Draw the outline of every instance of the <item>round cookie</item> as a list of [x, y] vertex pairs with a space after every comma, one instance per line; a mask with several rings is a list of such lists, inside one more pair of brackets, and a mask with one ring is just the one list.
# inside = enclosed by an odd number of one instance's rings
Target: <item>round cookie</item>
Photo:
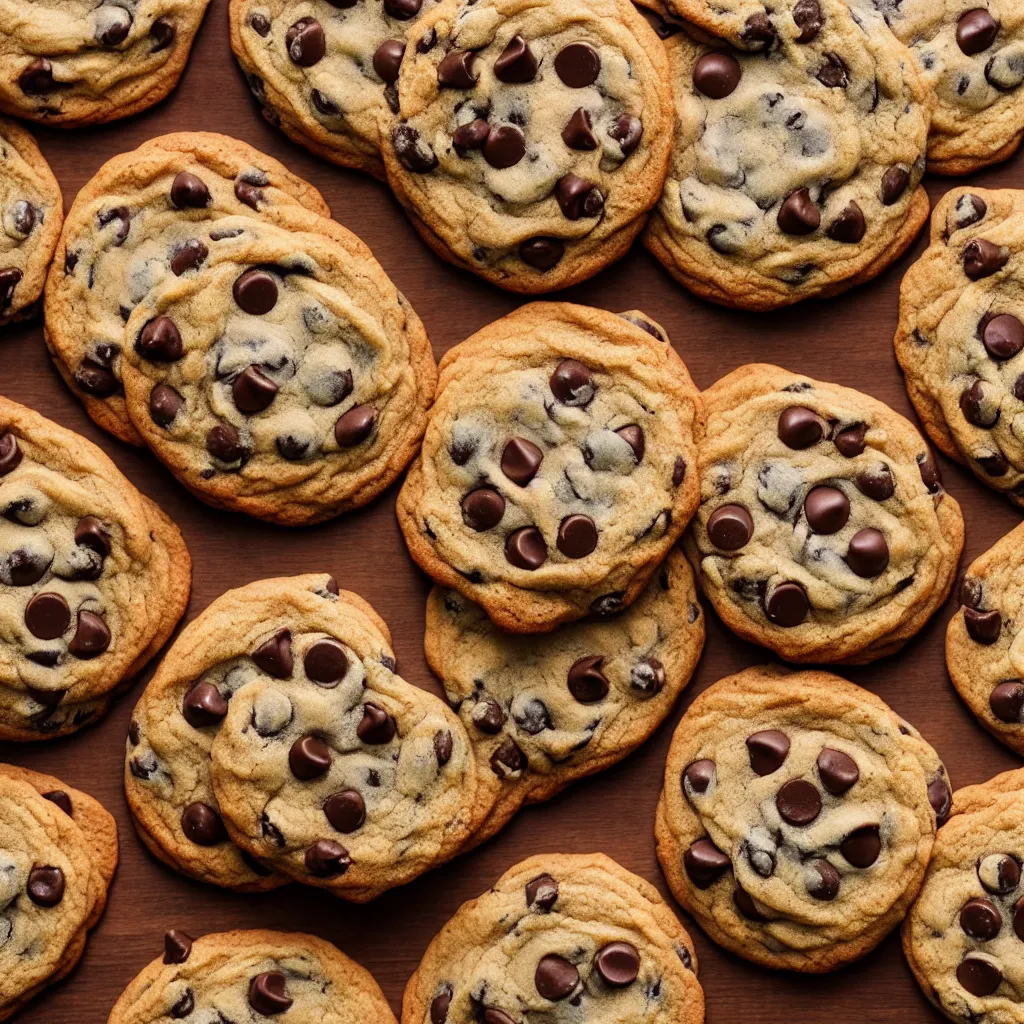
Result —
[[906, 274], [901, 285], [900, 315], [895, 341], [896, 355], [905, 375], [907, 391], [931, 439], [945, 454], [968, 467], [979, 479], [1024, 508], [1024, 447], [1019, 436], [1024, 428], [1024, 292], [1021, 277], [1024, 266], [1024, 191], [956, 188], [938, 202], [932, 219], [930, 246]]
[[203, 245], [206, 257], [196, 271], [168, 277], [139, 302], [125, 324], [121, 370], [128, 413], [143, 440], [186, 487], [207, 503], [287, 525], [312, 524], [367, 503], [393, 482], [418, 450], [437, 377], [432, 351], [421, 321], [362, 242], [340, 225], [312, 215], [301, 216], [309, 231], [289, 231], [247, 218], [219, 219]]
[[0, 0], [0, 68], [0, 110], [14, 116], [67, 127], [106, 122], [135, 114], [161, 101], [175, 86], [182, 73], [209, 0], [133, 0], [131, 4], [85, 0]]
[[542, 637], [503, 633], [494, 626], [483, 611], [453, 591], [435, 587], [427, 599], [425, 646], [428, 663], [440, 678], [450, 705], [456, 709], [473, 743], [479, 782], [478, 800], [489, 809], [468, 843], [475, 846], [498, 832], [524, 803], [537, 803], [552, 797], [570, 782], [599, 771], [624, 758], [644, 742], [669, 713], [691, 677], [704, 645], [704, 619], [696, 597], [692, 572], [684, 555], [675, 548], [635, 603], [615, 617], [569, 623]]
[[796, 662], [865, 663], [896, 651], [921, 628], [950, 592], [963, 544], [964, 524], [958, 504], [944, 489], [926, 444], [910, 423], [876, 399], [850, 389], [814, 380], [770, 365], [752, 364], [733, 371], [702, 394], [708, 419], [700, 450], [702, 504], [685, 539], [686, 551], [701, 575], [703, 589], [726, 624], [743, 638], [770, 648], [781, 657]]
[[0, 1000], [0, 1020], [9, 1019], [44, 988], [67, 976], [84, 952], [87, 932], [96, 924], [102, 914], [119, 855], [115, 820], [92, 798], [48, 776], [7, 765], [0, 765]]
[[399, 112], [381, 149], [388, 180], [422, 237], [441, 257], [511, 291], [534, 294], [560, 289], [588, 278], [623, 255], [638, 233], [663, 186], [671, 140], [672, 106], [668, 64], [660, 40], [627, 0], [458, 0], [446, 0], [422, 16], [410, 32], [397, 83]]
[[1020, 1024], [1024, 1019], [1024, 886], [1021, 880], [1021, 866], [1024, 861], [1024, 769], [1004, 773], [983, 784], [960, 789], [954, 795], [951, 820], [939, 830], [924, 884], [902, 927], [903, 949], [914, 975], [930, 1001], [952, 1021], [965, 1024], [983, 1020], [988, 1024]]
[[833, 970], [866, 954], [900, 921], [921, 886], [940, 815], [949, 813], [950, 792], [944, 769], [935, 752], [878, 697], [835, 676], [817, 671], [791, 673], [775, 667], [755, 667], [717, 682], [695, 700], [679, 723], [670, 749], [656, 823], [657, 853], [672, 891], [713, 940], [738, 955], [764, 966], [816, 973]]
[[1020, 625], [1024, 620], [1024, 525], [1020, 525], [968, 566], [960, 590], [961, 606], [948, 623], [945, 646], [947, 668], [957, 690], [972, 712], [987, 730], [1018, 753], [1024, 756], [1024, 637]]
[[852, 11], [843, 0], [783, 0], [766, 9], [748, 0], [670, 0], [668, 7], [700, 30], [692, 37], [681, 31], [667, 39], [677, 111], [675, 140], [665, 189], [645, 234], [645, 243], [675, 279], [702, 298], [743, 309], [770, 310], [813, 296], [831, 295], [873, 278], [904, 252], [926, 220], [930, 203], [920, 183], [924, 170], [931, 98], [907, 51], [869, 6]]
[[480, 605], [500, 628], [516, 632], [542, 632], [591, 613], [610, 614], [635, 600], [692, 515], [699, 498], [694, 446], [704, 424], [700, 397], [684, 365], [658, 328], [635, 312], [622, 316], [565, 302], [525, 305], [451, 349], [441, 361], [439, 385], [420, 456], [414, 461], [397, 501], [398, 519], [414, 559], [434, 579]]
[[231, 0], [229, 11], [232, 48], [268, 121], [279, 126], [290, 138], [330, 161], [385, 177], [380, 149], [398, 107], [397, 77], [408, 33], [415, 19], [435, 5], [437, 0], [236, 0]]
[[704, 996], [697, 978], [697, 962], [692, 940], [652, 886], [602, 854], [579, 855], [545, 854], [528, 859], [510, 868], [489, 891], [463, 905], [432, 941], [404, 993], [401, 1024], [465, 1024], [482, 1019], [494, 1024], [573, 1018], [598, 1022], [647, 1021], [651, 1024], [704, 1024]]
[[136, 150], [110, 159], [79, 192], [68, 215], [47, 280], [45, 299], [46, 340], [59, 372], [91, 416], [102, 427], [128, 443], [142, 443], [126, 412], [120, 378], [124, 325], [135, 305], [163, 278], [188, 271], [203, 241], [196, 234], [216, 231], [215, 222], [223, 217], [242, 215], [276, 222], [305, 210], [328, 216], [330, 211], [317, 191], [272, 159], [238, 140], [211, 133], [177, 133], [152, 139]]
[[155, 504], [138, 492], [98, 447], [30, 410], [0, 396], [0, 632], [6, 641], [0, 646], [0, 740], [37, 740], [70, 734], [103, 714], [116, 694], [165, 643], [186, 608], [191, 584], [191, 561], [178, 529]]
[[107, 1024], [160, 1024], [179, 1019], [222, 1021], [264, 1020], [281, 1016], [291, 1024], [395, 1024], [395, 1019], [380, 988], [368, 972], [329, 943], [311, 935], [260, 930], [210, 934], [193, 941], [186, 933], [172, 929], [165, 934], [163, 957], [150, 963], [126, 988], [111, 1011]]
[[928, 170], [938, 174], [965, 175], [1013, 156], [1024, 136], [1024, 105], [1020, 90], [1024, 80], [1024, 10], [1016, 0], [873, 0], [896, 35], [908, 45], [925, 81], [936, 97], [928, 146]]
[[58, 241], [63, 220], [63, 200], [59, 184], [31, 135], [9, 120], [0, 118], [0, 258], [0, 325], [28, 318], [38, 311], [36, 304], [41, 295], [48, 268]]

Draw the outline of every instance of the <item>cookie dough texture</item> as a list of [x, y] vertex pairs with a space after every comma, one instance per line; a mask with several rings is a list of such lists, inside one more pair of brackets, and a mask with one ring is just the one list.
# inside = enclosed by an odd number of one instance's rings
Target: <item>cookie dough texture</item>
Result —
[[467, 1024], [484, 1016], [493, 1021], [564, 1019], [566, 1015], [602, 1022], [643, 1020], [658, 1024], [703, 1024], [704, 1002], [692, 940], [652, 886], [602, 854], [570, 855], [552, 853], [533, 857], [509, 869], [486, 894], [464, 904], [434, 939], [406, 988], [402, 1010], [402, 1024]]
[[1021, 883], [1021, 865], [1024, 860], [1024, 769], [1004, 773], [983, 784], [960, 789], [954, 795], [951, 819], [938, 833], [924, 885], [902, 926], [903, 949], [916, 979], [931, 1002], [951, 1020], [963, 1024], [981, 1020], [995, 1024], [1020, 1024], [1024, 1019], [1024, 887]]
[[896, 354], [905, 375], [907, 390], [927, 433], [941, 450], [1019, 506], [1024, 506], [1024, 358], [1020, 353], [1024, 346], [1024, 191], [957, 188], [945, 193], [932, 216], [930, 246], [908, 271], [901, 286], [900, 316], [895, 341]]
[[677, 727], [668, 758], [656, 826], [658, 856], [674, 894], [714, 941], [740, 956], [766, 966], [816, 973], [830, 971], [865, 955], [899, 922], [920, 888], [934, 840], [938, 815], [948, 814], [950, 793], [945, 771], [934, 751], [879, 698], [833, 675], [818, 671], [791, 673], [772, 667], [756, 667], [719, 681], [695, 700]]
[[155, 504], [137, 491], [102, 451], [80, 436], [0, 396], [0, 668], [0, 739], [37, 740], [70, 734], [104, 714], [113, 698], [165, 643], [186, 608], [191, 584], [191, 561], [178, 529]]
[[330, 576], [313, 575], [257, 582], [223, 595], [184, 630], [144, 693], [134, 713], [126, 751], [125, 791], [142, 836], [160, 857], [184, 873], [231, 888], [262, 889], [281, 884], [285, 875], [360, 903], [413, 878], [453, 855], [469, 834], [477, 814], [476, 770], [465, 731], [456, 716], [437, 698], [398, 677], [386, 625], [360, 597], [339, 590]]
[[784, 0], [767, 9], [748, 0], [669, 0], [669, 10], [694, 26], [694, 36], [680, 32], [667, 39], [676, 107], [675, 137], [665, 190], [645, 232], [645, 242], [674, 278], [701, 297], [730, 306], [756, 310], [776, 309], [815, 295], [831, 295], [875, 277], [903, 253], [927, 219], [929, 203], [920, 181], [924, 171], [931, 98], [911, 56], [868, 3], [849, 5], [842, 0]]
[[441, 680], [450, 705], [456, 709], [472, 741], [479, 779], [480, 801], [489, 811], [469, 842], [475, 845], [496, 833], [523, 804], [547, 800], [572, 781], [608, 767], [636, 749], [667, 716], [692, 675], [704, 644], [705, 622], [696, 596], [692, 572], [683, 554], [675, 549], [649, 582], [642, 596], [618, 616], [585, 620], [563, 626], [542, 637], [505, 634], [494, 626], [483, 611], [456, 592], [435, 587], [428, 598], [425, 647], [429, 664]]
[[417, 20], [410, 32], [397, 83], [399, 111], [382, 150], [388, 181], [424, 239], [441, 257], [509, 290], [533, 294], [562, 288], [589, 277], [625, 253], [662, 191], [671, 140], [672, 104], [668, 63], [660, 40], [627, 0], [542, 0], [445, 0]]
[[0, 117], [0, 325], [28, 318], [36, 313], [47, 271], [55, 250], [63, 221], [63, 202], [60, 186], [31, 135], [9, 120]]
[[479, 604], [499, 627], [516, 632], [542, 632], [591, 613], [606, 614], [632, 604], [683, 529], [697, 505], [696, 442], [704, 425], [701, 401], [685, 367], [658, 327], [634, 312], [623, 315], [563, 303], [529, 304], [488, 326], [448, 352], [440, 363], [440, 380], [420, 455], [413, 464], [397, 501], [398, 518], [413, 558], [437, 581]]
[[901, 0], [873, 0], [897, 36], [908, 45], [925, 81], [936, 97], [928, 146], [928, 170], [939, 174], [966, 175], [1013, 156], [1024, 134], [1024, 99], [1020, 90], [1024, 80], [1024, 10], [1016, 0]]
[[910, 423], [879, 401], [851, 389], [810, 379], [773, 366], [754, 364], [736, 369], [703, 393], [708, 423], [700, 450], [701, 506], [685, 539], [686, 551], [700, 574], [702, 586], [722, 620], [743, 638], [768, 647], [787, 661], [864, 663], [895, 652], [924, 625], [950, 592], [963, 544], [964, 524], [958, 504], [944, 489], [926, 443]]
[[0, 1020], [8, 1020], [45, 987], [67, 976], [85, 951], [87, 933], [101, 917], [118, 860], [118, 844], [115, 820], [97, 801], [51, 777], [8, 765], [0, 765], [0, 1008]]
[[166, 935], [164, 956], [148, 965], [121, 994], [108, 1019], [108, 1024], [166, 1024], [177, 1019], [249, 1021], [280, 1018], [295, 1024], [396, 1024], [382, 990], [367, 971], [324, 940], [310, 935], [259, 930], [210, 934], [196, 940], [175, 929]]
[[0, 5], [0, 110], [10, 115], [67, 127], [107, 122], [137, 113], [164, 99], [180, 78], [209, 0], [132, 0], [121, 4], [88, 0], [1, 0]]
[[972, 563], [965, 573], [960, 592], [961, 606], [949, 622], [946, 633], [946, 664], [955, 687], [972, 712], [987, 730], [1018, 753], [1024, 756], [1024, 635], [1021, 630], [1024, 619], [1024, 526], [1018, 526]]
[[102, 427], [128, 443], [142, 442], [126, 411], [121, 380], [124, 326], [133, 309], [157, 283], [175, 274], [176, 255], [187, 265], [188, 246], [203, 240], [221, 218], [243, 216], [274, 222], [302, 209], [329, 217], [329, 209], [319, 193], [276, 161], [238, 140], [211, 133], [177, 133], [154, 138], [137, 149], [110, 159], [79, 192], [67, 218], [47, 282], [45, 300], [46, 339], [58, 370], [91, 416]]

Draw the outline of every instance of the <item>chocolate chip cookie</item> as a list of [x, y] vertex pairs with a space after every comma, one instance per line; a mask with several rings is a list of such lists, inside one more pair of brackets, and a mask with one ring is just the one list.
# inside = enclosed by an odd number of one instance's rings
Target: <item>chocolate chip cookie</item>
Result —
[[232, 888], [259, 889], [281, 884], [282, 874], [360, 902], [407, 881], [454, 854], [470, 832], [477, 811], [475, 767], [465, 729], [443, 702], [398, 677], [386, 626], [363, 600], [339, 589], [328, 575], [259, 581], [223, 595], [190, 624], [164, 660], [135, 711], [128, 739], [125, 780], [131, 810], [157, 855], [186, 874]]
[[131, 0], [125, 3], [99, 0], [0, 0], [0, 110], [10, 115], [68, 127], [107, 122], [137, 113], [164, 99], [179, 81], [209, 0]]
[[923, 439], [908, 421], [880, 402], [855, 390], [821, 382], [769, 365], [746, 365], [727, 375], [703, 393], [707, 416], [706, 436], [700, 447], [702, 502], [684, 545], [718, 614], [733, 631], [791, 661], [865, 663], [898, 650], [942, 604], [951, 589], [963, 543], [963, 519], [957, 502], [943, 489], [937, 468]]
[[945, 771], [934, 751], [878, 697], [838, 677], [817, 670], [793, 673], [774, 667], [755, 667], [717, 682], [694, 701], [678, 725], [669, 754], [656, 825], [658, 856], [673, 893], [714, 941], [742, 957], [766, 966], [815, 973], [832, 970], [867, 954], [901, 920], [922, 883], [938, 823], [949, 813], [950, 791]]
[[901, 288], [900, 318], [895, 341], [896, 354], [905, 375], [908, 393], [931, 439], [946, 455], [969, 467], [980, 480], [1024, 507], [1024, 445], [1019, 438], [1024, 421], [1024, 356], [1017, 357], [1024, 347], [1024, 286], [1020, 283], [1024, 257], [1024, 191], [957, 188], [947, 193], [936, 206], [931, 225], [931, 245], [905, 275]]
[[111, 1011], [107, 1024], [160, 1024], [175, 1019], [228, 1022], [281, 1018], [295, 1024], [395, 1024], [395, 1019], [380, 988], [368, 972], [329, 943], [311, 935], [258, 930], [210, 934], [196, 940], [174, 928], [164, 935], [164, 955], [147, 966], [126, 988]]
[[121, 376], [124, 325], [134, 308], [154, 286], [166, 278], [186, 274], [201, 263], [210, 233], [217, 233], [216, 222], [224, 217], [241, 215], [274, 222], [304, 209], [326, 216], [330, 213], [320, 194], [277, 162], [238, 140], [211, 133], [178, 133], [154, 138], [136, 150], [110, 159], [78, 194], [69, 213], [47, 281], [45, 300], [46, 338], [58, 370], [96, 423], [122, 440], [141, 445], [141, 439], [126, 413]]
[[843, 0], [783, 0], [761, 9], [749, 0], [667, 0], [669, 9], [697, 27], [693, 37], [681, 31], [667, 39], [677, 110], [675, 141], [665, 189], [645, 235], [646, 244], [674, 278], [701, 297], [730, 306], [758, 310], [776, 309], [812, 296], [833, 294], [875, 277], [907, 248], [927, 218], [929, 203], [922, 186], [930, 109], [930, 95], [909, 53], [867, 3], [853, 11]]
[[441, 257], [509, 290], [533, 294], [552, 291], [585, 279], [622, 256], [643, 225], [663, 186], [671, 140], [672, 104], [668, 65], [661, 42], [628, 0], [452, 0], [445, 0], [421, 17], [410, 31], [397, 79], [398, 111], [382, 150], [388, 180], [422, 237]]
[[0, 765], [0, 1020], [9, 1019], [44, 988], [67, 976], [84, 952], [87, 933], [100, 919], [119, 857], [115, 819], [92, 797], [64, 785], [55, 778], [7, 765]]
[[1024, 134], [1024, 105], [1020, 90], [1024, 80], [1024, 10], [1016, 0], [944, 0], [872, 0], [898, 37], [908, 45], [924, 78], [936, 97], [928, 146], [928, 170], [940, 174], [965, 175], [1008, 158], [1016, 151]]
[[425, 641], [427, 659], [470, 735], [477, 762], [481, 804], [489, 811], [469, 841], [474, 846], [498, 832], [523, 804], [547, 800], [570, 782], [603, 769], [625, 757], [644, 742], [669, 713], [692, 674], [704, 644], [704, 618], [696, 598], [692, 572], [684, 555], [675, 548], [637, 601], [617, 616], [568, 624], [543, 637], [506, 634], [497, 629], [482, 610], [456, 592], [435, 587], [428, 598]]
[[692, 515], [699, 498], [694, 446], [704, 424], [700, 397], [684, 365], [657, 327], [635, 312], [624, 316], [566, 303], [539, 303], [526, 306], [486, 327], [445, 355], [421, 454], [413, 464], [397, 503], [399, 521], [414, 560], [438, 582], [479, 604], [500, 628], [516, 632], [542, 632], [586, 615], [616, 612], [634, 601]]
[[138, 492], [101, 450], [80, 436], [0, 396], [0, 633], [0, 740], [37, 740], [70, 734], [103, 714], [116, 694], [165, 643], [186, 608], [191, 582], [191, 562], [178, 529], [155, 504]]
[[268, 121], [279, 126], [290, 138], [335, 163], [363, 170], [383, 179], [382, 140], [390, 136], [390, 124], [398, 110], [397, 78], [409, 30], [418, 16], [436, 6], [437, 0], [232, 0], [229, 9], [232, 48]]
[[294, 219], [312, 230], [288, 230], [248, 218], [221, 218], [202, 239], [203, 259], [195, 271], [168, 277], [135, 306], [125, 325], [121, 368], [128, 415], [148, 446], [191, 491], [208, 503], [287, 525], [314, 523], [367, 503], [395, 480], [418, 450], [437, 377], [433, 355], [421, 321], [362, 242], [335, 222], [308, 213]]
[[1023, 525], [1015, 528], [969, 566], [961, 583], [960, 597], [961, 607], [949, 622], [946, 633], [946, 664], [956, 689], [983, 726], [1004, 743], [1024, 756], [1024, 639], [1021, 635], [1021, 625], [1024, 621], [1024, 529]]
[[939, 830], [923, 887], [902, 928], [903, 948], [914, 975], [931, 1002], [951, 1020], [963, 1024], [1020, 1024], [1024, 1017], [1024, 889], [1020, 872], [1024, 860], [1024, 769], [998, 775], [986, 783], [958, 790], [954, 795], [951, 820]]
[[652, 1024], [704, 1024], [704, 996], [696, 975], [697, 962], [692, 940], [652, 886], [602, 854], [579, 855], [547, 854], [530, 858], [509, 869], [488, 892], [462, 906], [432, 941], [404, 993], [401, 1024], [467, 1024], [480, 1019], [492, 1024], [512, 1024], [524, 1020], [648, 1021]]
[[0, 258], [0, 325], [27, 318], [35, 314], [49, 265], [55, 251], [63, 220], [63, 201], [59, 184], [31, 135], [9, 120], [0, 118]]

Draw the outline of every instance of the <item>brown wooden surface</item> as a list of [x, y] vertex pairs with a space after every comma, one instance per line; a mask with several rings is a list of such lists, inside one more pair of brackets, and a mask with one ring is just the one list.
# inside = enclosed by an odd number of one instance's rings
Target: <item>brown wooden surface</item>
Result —
[[[160, 951], [162, 933], [171, 925], [195, 935], [237, 927], [306, 930], [333, 941], [372, 972], [398, 1010], [403, 987], [431, 938], [462, 902], [483, 892], [504, 870], [526, 856], [546, 851], [605, 852], [667, 892], [654, 855], [653, 821], [671, 729], [693, 695], [727, 673], [766, 660], [765, 652], [737, 640], [710, 614], [707, 650], [681, 706], [643, 749], [605, 774], [576, 784], [549, 804], [523, 811], [505, 832], [479, 850], [367, 906], [356, 907], [295, 885], [268, 895], [238, 895], [186, 880], [148, 856], [132, 831], [120, 784], [125, 732], [142, 680], [99, 725], [66, 740], [1, 748], [0, 759], [53, 774], [101, 799], [120, 822], [122, 861], [105, 918], [92, 935], [85, 958], [70, 978], [23, 1012], [19, 1020], [41, 1024], [102, 1024], [123, 986]], [[0, 341], [0, 391], [101, 444], [138, 488], [161, 504], [182, 528], [194, 560], [195, 578], [189, 618], [227, 589], [267, 576], [326, 570], [370, 601], [390, 625], [404, 678], [439, 692], [421, 653], [426, 584], [404, 549], [394, 515], [395, 487], [368, 508], [322, 526], [295, 532], [209, 509], [180, 488], [154, 457], [116, 442], [93, 425], [49, 364], [39, 325], [8, 331]], [[181, 85], [167, 103], [129, 121], [83, 131], [38, 130], [37, 137], [64, 190], [66, 203], [106, 159], [167, 131], [204, 129], [232, 134], [277, 157], [324, 192], [336, 218], [364, 239], [424, 320], [437, 355], [522, 301], [442, 263], [421, 244], [384, 185], [320, 161], [289, 142], [263, 121], [232, 58], [227, 39], [226, 0], [214, 0]], [[923, 246], [920, 239], [910, 255], [876, 282], [837, 300], [809, 303], [779, 314], [742, 314], [701, 303], [679, 288], [638, 244], [621, 263], [561, 297], [618, 311], [638, 306], [664, 325], [701, 388], [742, 363], [764, 360], [860, 389], [912, 415], [892, 349], [900, 277]], [[939, 1021], [914, 984], [895, 935], [859, 964], [817, 979], [759, 969], [720, 950], [689, 922], [697, 944], [710, 1024], [924, 1022]], [[977, 783], [1020, 762], [980, 728], [957, 697], [945, 672], [942, 643], [950, 602], [899, 656], [845, 674], [880, 695], [924, 733], [943, 755], [955, 786]], [[968, 527], [964, 566], [1020, 521], [1019, 511], [940, 457], [947, 486], [963, 507]], [[971, 179], [988, 187], [1024, 185], [1024, 153], [1007, 165]], [[933, 178], [927, 181], [933, 200], [954, 182]]]

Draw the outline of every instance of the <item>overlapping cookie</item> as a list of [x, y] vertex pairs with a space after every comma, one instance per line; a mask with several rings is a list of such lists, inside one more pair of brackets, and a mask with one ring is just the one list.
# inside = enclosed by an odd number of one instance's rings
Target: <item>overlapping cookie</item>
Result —
[[699, 496], [694, 454], [703, 423], [702, 403], [685, 367], [658, 327], [634, 312], [621, 316], [568, 303], [528, 305], [484, 328], [445, 355], [421, 453], [411, 467], [397, 503], [399, 521], [414, 560], [437, 581], [479, 604], [500, 628], [517, 632], [542, 632], [591, 613], [610, 614], [634, 602], [694, 512]]
[[959, 188], [949, 191], [936, 206], [931, 225], [931, 244], [919, 260], [908, 270], [901, 287], [900, 317], [895, 342], [897, 357], [904, 372], [908, 393], [929, 436], [944, 453], [969, 467], [979, 479], [1024, 507], [1024, 444], [1019, 440], [1024, 423], [1024, 288], [1024, 191]]
[[462, 906], [432, 941], [404, 993], [401, 1024], [468, 1024], [479, 1019], [494, 1024], [573, 1018], [602, 1022], [646, 1020], [654, 1024], [703, 1024], [705, 999], [697, 977], [697, 962], [692, 940], [652, 886], [602, 854], [581, 855], [547, 854], [533, 857], [510, 868], [488, 892]]
[[411, 879], [453, 855], [469, 835], [477, 813], [476, 770], [467, 735], [457, 717], [437, 698], [398, 677], [386, 627], [365, 601], [339, 589], [328, 575], [259, 581], [223, 595], [187, 627], [167, 655], [136, 708], [127, 742], [125, 781], [130, 806], [145, 841], [157, 856], [186, 874], [236, 889], [264, 889], [280, 884], [286, 876], [360, 902]]
[[671, 139], [672, 105], [668, 65], [661, 42], [628, 0], [594, 0], [582, 5], [572, 0], [445, 0], [421, 16], [411, 29], [397, 79], [398, 112], [382, 151], [388, 181], [424, 240], [445, 259], [507, 289], [527, 293], [547, 292], [586, 279], [621, 256], [638, 233], [663, 186]]
[[701, 506], [685, 539], [686, 550], [701, 576], [702, 587], [725, 623], [742, 637], [768, 647], [789, 661], [865, 663], [897, 650], [922, 627], [950, 592], [963, 543], [964, 524], [958, 503], [945, 491], [927, 445], [911, 424], [881, 402], [859, 392], [771, 366], [753, 364], [735, 370], [703, 393], [708, 425], [700, 448]]
[[129, 984], [111, 1011], [107, 1024], [162, 1024], [167, 1020], [240, 1021], [282, 1017], [293, 1024], [395, 1024], [395, 1019], [380, 988], [367, 971], [324, 940], [310, 935], [263, 930], [237, 931], [207, 935], [194, 941], [182, 931], [172, 929], [165, 934], [163, 957], [151, 963]]
[[113, 697], [165, 643], [186, 608], [191, 584], [191, 562], [178, 529], [155, 504], [138, 492], [101, 450], [80, 436], [0, 396], [0, 620], [4, 643], [0, 645], [0, 739], [36, 740], [69, 734], [104, 714]]
[[869, 952], [901, 920], [922, 884], [938, 824], [950, 810], [950, 789], [944, 769], [934, 751], [878, 697], [824, 671], [790, 673], [776, 668], [756, 667], [719, 681], [697, 698], [679, 723], [669, 754], [656, 825], [659, 858], [672, 891], [713, 940], [738, 955], [765, 966], [809, 972], [831, 971]]
[[1024, 10], [1016, 0], [906, 0], [872, 0], [898, 37], [909, 46], [924, 79], [936, 97], [928, 148], [928, 170], [942, 174], [964, 175], [1011, 157], [1024, 135], [1024, 103], [1020, 90], [1024, 80]]
[[637, 601], [617, 616], [567, 624], [542, 637], [507, 634], [497, 629], [482, 610], [454, 591], [435, 587], [428, 597], [425, 640], [428, 663], [441, 680], [450, 704], [456, 709], [471, 739], [477, 763], [479, 802], [488, 812], [468, 842], [474, 845], [494, 835], [524, 803], [545, 801], [574, 780], [606, 768], [634, 751], [666, 717], [693, 673], [704, 644], [704, 619], [696, 597], [692, 572], [682, 552], [674, 549]]
[[25, 318], [34, 314], [60, 233], [63, 220], [63, 205], [60, 187], [33, 138], [13, 122], [0, 117], [0, 267], [0, 325]]
[[667, 39], [677, 111], [674, 145], [665, 189], [645, 234], [645, 243], [676, 279], [699, 296], [730, 306], [759, 310], [782, 307], [812, 296], [833, 294], [875, 277], [907, 248], [927, 218], [929, 203], [922, 187], [931, 99], [911, 56], [869, 4], [848, 5], [844, 0], [786, 0], [764, 6], [744, 0], [665, 0], [668, 9], [696, 27], [692, 36], [680, 31]]
[[914, 975], [930, 1001], [952, 1021], [963, 1024], [985, 1021], [994, 1024], [1020, 1024], [1024, 1017], [1024, 886], [1020, 870], [1024, 859], [1024, 769], [998, 775], [988, 782], [958, 790], [954, 795], [950, 821], [939, 830], [922, 890], [907, 916], [902, 929], [903, 948]]
[[108, 890], [118, 862], [118, 844], [115, 820], [95, 799], [48, 776], [7, 765], [0, 765], [0, 1020], [7, 1020], [45, 988], [67, 976], [83, 954], [88, 931], [96, 925], [104, 910]]
[[1014, 529], [973, 562], [966, 571], [960, 592], [961, 607], [948, 623], [945, 646], [947, 666], [955, 688], [985, 729], [1024, 756], [1024, 635], [1021, 631], [1024, 620], [1024, 524]]
[[128, 3], [86, 0], [0, 0], [0, 110], [15, 116], [63, 126], [75, 126], [105, 122], [135, 114], [162, 100], [178, 83], [209, 0], [132, 0]]

